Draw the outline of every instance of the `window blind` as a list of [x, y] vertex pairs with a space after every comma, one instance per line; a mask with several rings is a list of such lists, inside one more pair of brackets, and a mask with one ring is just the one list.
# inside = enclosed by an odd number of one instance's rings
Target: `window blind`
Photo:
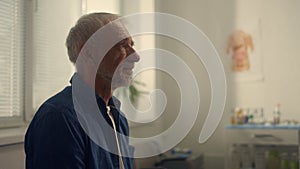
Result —
[[81, 12], [79, 6], [81, 1], [77, 0], [35, 0], [35, 4], [33, 16], [33, 61], [32, 60], [33, 70], [33, 107], [35, 112], [43, 102], [61, 90], [67, 85], [69, 85], [69, 80], [74, 70], [72, 65], [68, 59], [67, 50], [65, 46], [65, 40], [71, 27], [79, 17]]
[[0, 117], [21, 116], [23, 109], [23, 89], [24, 75], [23, 71], [24, 57], [24, 4], [23, 0], [0, 0]]

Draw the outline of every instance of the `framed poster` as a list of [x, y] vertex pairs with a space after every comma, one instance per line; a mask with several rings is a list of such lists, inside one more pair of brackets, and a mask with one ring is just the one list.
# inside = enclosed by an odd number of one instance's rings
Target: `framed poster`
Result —
[[262, 36], [261, 21], [259, 18], [256, 22], [249, 24], [250, 23], [244, 24], [237, 24], [235, 29], [228, 35], [228, 39], [227, 43], [226, 52], [228, 56], [230, 67], [232, 73], [233, 79], [237, 81], [258, 81], [264, 79], [263, 72], [263, 65], [262, 60], [263, 62], [262, 47]]

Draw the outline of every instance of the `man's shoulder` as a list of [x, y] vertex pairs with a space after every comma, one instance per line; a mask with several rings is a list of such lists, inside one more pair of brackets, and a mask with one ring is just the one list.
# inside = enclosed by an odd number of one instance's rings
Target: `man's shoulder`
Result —
[[35, 115], [35, 118], [39, 119], [44, 117], [45, 116], [57, 116], [55, 115], [63, 116], [61, 115], [66, 116], [75, 117], [73, 102], [72, 97], [72, 88], [69, 86], [68, 86], [61, 91], [55, 95], [51, 97], [42, 104], [37, 111]]
[[63, 89], [63, 90], [51, 97], [42, 104], [45, 104], [52, 105], [58, 108], [66, 107], [71, 106], [72, 106], [73, 102], [72, 97], [72, 90], [71, 86], [68, 86]]

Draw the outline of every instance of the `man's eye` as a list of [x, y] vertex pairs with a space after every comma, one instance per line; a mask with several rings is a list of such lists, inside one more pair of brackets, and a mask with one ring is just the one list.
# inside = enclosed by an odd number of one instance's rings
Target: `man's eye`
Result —
[[131, 46], [127, 44], [123, 44], [122, 46], [121, 44], [121, 47], [127, 49], [131, 48]]
[[120, 48], [123, 49], [127, 49], [127, 46], [125, 45], [120, 45]]
[[122, 47], [126, 47], [127, 45], [127, 44], [123, 42], [124, 43], [120, 43], [121, 48]]

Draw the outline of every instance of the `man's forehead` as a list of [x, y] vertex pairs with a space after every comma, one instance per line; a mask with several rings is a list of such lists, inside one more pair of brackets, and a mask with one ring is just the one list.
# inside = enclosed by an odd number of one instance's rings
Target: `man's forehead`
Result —
[[127, 37], [121, 40], [120, 39], [120, 43], [134, 43], [132, 39], [132, 37]]
[[115, 21], [108, 24], [110, 25], [108, 25], [110, 28], [112, 34], [111, 34], [113, 38], [119, 38], [124, 39], [129, 38], [131, 37], [127, 29], [124, 24], [120, 21]]
[[[131, 36], [125, 26], [121, 21], [116, 21], [116, 20], [106, 24], [106, 25], [102, 27], [93, 34], [86, 43], [84, 48], [81, 50], [86, 51], [86, 53], [94, 54], [98, 55], [94, 57], [96, 57], [100, 54], [102, 56], [103, 56], [114, 46], [121, 41], [125, 39], [131, 39]], [[101, 46], [100, 48], [98, 47]]]

